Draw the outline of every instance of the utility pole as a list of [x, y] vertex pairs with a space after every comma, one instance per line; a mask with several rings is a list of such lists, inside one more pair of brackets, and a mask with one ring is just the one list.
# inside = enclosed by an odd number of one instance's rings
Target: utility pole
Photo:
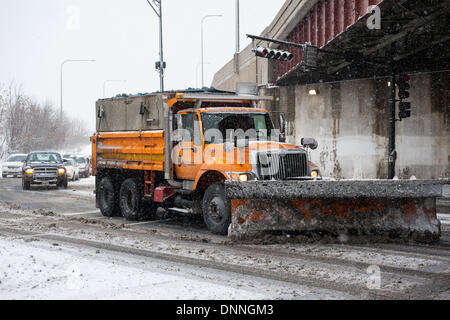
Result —
[[159, 45], [160, 49], [159, 56], [159, 60], [155, 65], [156, 69], [159, 71], [160, 81], [160, 89], [161, 95], [164, 91], [164, 70], [166, 67], [166, 63], [164, 62], [163, 49], [163, 33], [162, 10], [162, 0], [153, 0], [153, 4], [148, 0], [147, 1], [154, 11], [155, 13], [159, 18]]

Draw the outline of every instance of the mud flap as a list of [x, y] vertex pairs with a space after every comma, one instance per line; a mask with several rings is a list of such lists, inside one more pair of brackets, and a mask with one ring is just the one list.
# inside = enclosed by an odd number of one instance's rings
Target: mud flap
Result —
[[274, 181], [270, 182], [227, 183], [226, 188], [227, 197], [231, 200], [231, 211], [232, 219], [229, 236], [234, 239], [248, 239], [272, 232], [276, 233], [283, 232], [297, 233], [319, 231], [335, 236], [347, 235], [366, 236], [375, 236], [383, 238], [411, 240], [423, 242], [433, 242], [440, 239], [440, 223], [436, 215], [436, 197], [442, 195], [442, 185], [433, 181], [405, 181], [399, 182], [383, 181]]

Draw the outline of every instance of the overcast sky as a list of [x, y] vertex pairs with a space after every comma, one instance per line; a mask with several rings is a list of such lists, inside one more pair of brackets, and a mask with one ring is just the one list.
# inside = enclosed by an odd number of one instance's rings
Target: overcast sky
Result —
[[[64, 65], [64, 83], [63, 109], [72, 116], [84, 119], [89, 125], [89, 130], [94, 130], [95, 117], [94, 108], [95, 101], [103, 95], [104, 80], [126, 80], [126, 82], [107, 82], [106, 87], [106, 97], [121, 93], [151, 92], [159, 90], [159, 77], [153, 66], [159, 58], [158, 18], [145, 0], [0, 0], [0, 83], [6, 84], [12, 81], [23, 86], [23, 91], [39, 101], [50, 100], [58, 109], [60, 104], [60, 64], [66, 59], [96, 59], [94, 63], [72, 63]], [[163, 0], [164, 50], [167, 67], [165, 81], [166, 89], [179, 89], [201, 86], [200, 59], [200, 26], [203, 15], [222, 14], [223, 18], [208, 18], [204, 23], [205, 51], [205, 85], [210, 85], [215, 72], [231, 59], [235, 50], [235, 0]], [[285, 1], [279, 0], [241, 0], [241, 49], [250, 43], [245, 34], [260, 34], [273, 19]]]

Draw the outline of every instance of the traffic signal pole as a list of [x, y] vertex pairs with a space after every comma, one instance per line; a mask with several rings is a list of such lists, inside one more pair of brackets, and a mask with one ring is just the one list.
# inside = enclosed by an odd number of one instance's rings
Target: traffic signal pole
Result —
[[396, 134], [396, 102], [395, 89], [396, 77], [394, 72], [391, 76], [390, 85], [389, 111], [389, 144], [388, 149], [389, 147], [388, 160], [388, 179], [393, 179], [395, 175], [395, 164], [397, 156], [396, 147], [396, 140], [395, 142]]

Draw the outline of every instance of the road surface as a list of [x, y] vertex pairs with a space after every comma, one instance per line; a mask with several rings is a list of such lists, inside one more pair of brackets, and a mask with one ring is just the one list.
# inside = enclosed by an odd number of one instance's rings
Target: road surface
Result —
[[233, 242], [226, 237], [211, 235], [199, 219], [175, 216], [160, 211], [160, 220], [132, 222], [119, 218], [104, 218], [95, 207], [92, 178], [69, 184], [69, 190], [35, 187], [30, 191], [22, 191], [20, 179], [0, 179], [0, 254], [2, 258], [0, 265], [0, 298], [44, 299], [48, 298], [147, 299], [415, 299], [450, 299], [450, 214], [443, 212], [439, 214], [443, 231], [442, 242], [432, 245], [395, 243], [363, 244], [359, 243], [300, 243], [293, 243], [289, 237], [277, 244], [245, 244]]

